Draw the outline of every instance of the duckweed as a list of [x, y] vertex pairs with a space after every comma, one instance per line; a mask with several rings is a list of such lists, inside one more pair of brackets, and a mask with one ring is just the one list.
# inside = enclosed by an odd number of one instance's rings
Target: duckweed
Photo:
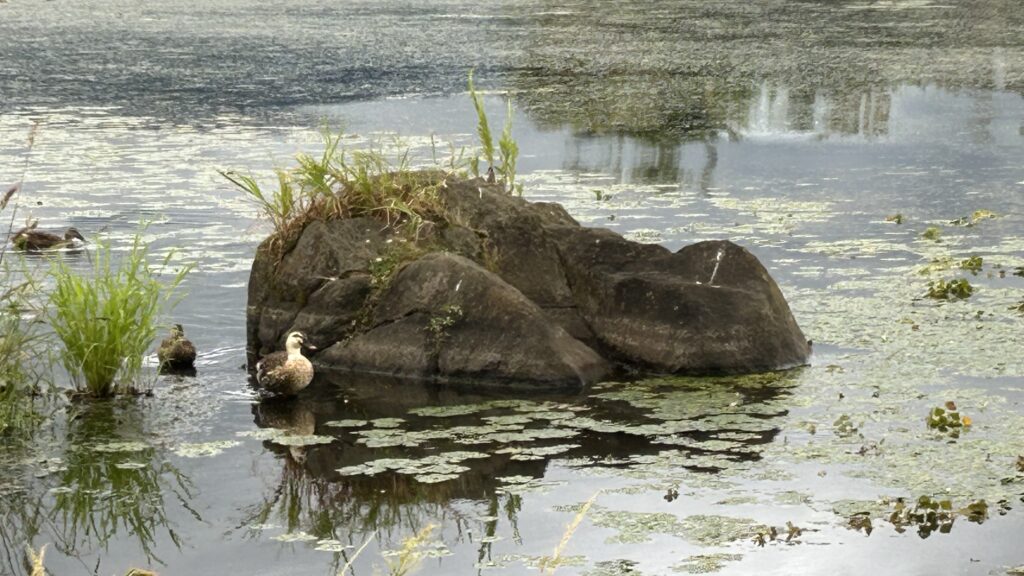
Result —
[[367, 425], [369, 421], [354, 419], [344, 419], [340, 420], [336, 420], [328, 421], [324, 423], [325, 426], [342, 428], [359, 428]]

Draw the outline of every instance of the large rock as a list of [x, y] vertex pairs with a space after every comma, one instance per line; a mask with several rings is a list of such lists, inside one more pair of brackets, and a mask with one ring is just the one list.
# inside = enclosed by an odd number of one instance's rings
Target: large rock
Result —
[[630, 242], [610, 230], [583, 228], [557, 204], [525, 202], [479, 180], [450, 181], [440, 191], [445, 216], [423, 226], [414, 241], [386, 233], [379, 221], [364, 218], [310, 223], [285, 247], [280, 239], [270, 238], [258, 249], [249, 285], [248, 328], [250, 360], [282, 346], [286, 333], [300, 329], [323, 351], [313, 359], [319, 367], [457, 382], [509, 385], [583, 386], [611, 375], [614, 365], [661, 373], [692, 374], [740, 373], [787, 368], [804, 363], [811, 351], [776, 283], [750, 252], [728, 241], [701, 242], [672, 253], [663, 247]]
[[711, 374], [764, 371], [801, 365], [810, 353], [810, 346], [797, 325], [780, 290], [757, 259], [749, 251], [729, 241], [710, 241], [687, 246], [674, 254], [660, 246], [635, 244], [606, 229], [562, 230], [562, 257], [582, 316], [609, 354], [618, 359], [662, 372], [693, 374]]
[[548, 320], [541, 308], [497, 275], [464, 257], [446, 253], [429, 253], [404, 267], [385, 290], [375, 307], [372, 321], [366, 331], [348, 340], [335, 344], [323, 353], [321, 362], [354, 371], [414, 377], [434, 377], [447, 381], [477, 381], [523, 384], [577, 385], [608, 375], [609, 365], [597, 353]]

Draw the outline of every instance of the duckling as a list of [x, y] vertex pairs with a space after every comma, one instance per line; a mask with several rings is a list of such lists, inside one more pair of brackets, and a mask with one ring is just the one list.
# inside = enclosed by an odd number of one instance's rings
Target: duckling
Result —
[[[262, 358], [256, 365], [257, 372], [256, 377], [257, 383], [265, 390], [287, 396], [293, 396], [309, 385], [314, 375], [313, 365], [302, 353], [302, 347], [305, 342], [305, 336], [300, 332], [296, 331], [289, 333], [286, 342], [286, 350], [272, 353]], [[315, 350], [313, 346], [307, 344], [307, 348]]]
[[22, 250], [35, 251], [47, 249], [63, 248], [73, 246], [76, 240], [87, 242], [77, 229], [73, 227], [68, 228], [63, 237], [56, 234], [35, 229], [34, 225], [20, 229], [12, 235], [11, 241], [15, 247]]
[[163, 340], [158, 349], [157, 354], [161, 369], [165, 368], [173, 370], [186, 370], [194, 367], [196, 352], [194, 345], [186, 338], [181, 324], [175, 324], [171, 329], [169, 337]]

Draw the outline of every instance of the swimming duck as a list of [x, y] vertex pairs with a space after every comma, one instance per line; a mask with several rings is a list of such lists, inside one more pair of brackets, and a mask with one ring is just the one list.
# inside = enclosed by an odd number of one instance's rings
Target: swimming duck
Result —
[[76, 228], [72, 227], [68, 228], [63, 237], [56, 234], [40, 230], [36, 230], [34, 225], [20, 229], [12, 235], [11, 241], [15, 247], [22, 250], [35, 251], [73, 246], [76, 240], [86, 241]]
[[161, 368], [168, 368], [172, 370], [179, 370], [193, 368], [196, 355], [195, 346], [185, 337], [183, 328], [181, 324], [175, 324], [171, 329], [169, 337], [163, 340], [158, 349], [157, 354]]
[[[286, 342], [286, 350], [272, 353], [262, 358], [256, 365], [256, 381], [265, 390], [287, 396], [293, 396], [309, 385], [314, 375], [313, 365], [302, 353], [302, 347], [305, 343], [305, 336], [300, 332], [296, 331], [289, 333]], [[307, 348], [314, 349], [316, 348], [307, 344]]]

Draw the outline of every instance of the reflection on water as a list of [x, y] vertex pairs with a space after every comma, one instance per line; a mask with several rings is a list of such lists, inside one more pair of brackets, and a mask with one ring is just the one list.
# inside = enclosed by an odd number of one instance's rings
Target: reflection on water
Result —
[[[779, 431], [773, 419], [786, 413], [786, 399], [798, 376], [794, 372], [742, 378], [652, 380], [629, 384], [607, 383], [588, 395], [517, 398], [438, 389], [434, 385], [347, 376], [319, 382], [320, 391], [293, 401], [265, 402], [253, 407], [257, 425], [275, 430], [263, 444], [281, 460], [281, 478], [260, 504], [247, 512], [245, 521], [254, 536], [296, 542], [318, 549], [337, 547], [345, 563], [352, 548], [377, 533], [382, 550], [401, 545], [397, 538], [418, 532], [431, 522], [442, 522], [442, 534], [463, 534], [453, 541], [444, 540], [446, 548], [478, 542], [477, 560], [503, 558], [503, 564], [532, 563], [543, 556], [520, 554], [519, 510], [536, 496], [562, 485], [546, 479], [554, 462], [594, 475], [603, 469], [660, 482], [671, 492], [689, 475], [713, 477], [712, 473], [748, 466]], [[455, 502], [479, 502], [476, 513], [466, 514]], [[455, 558], [452, 570], [465, 571], [464, 559]]]
[[143, 564], [164, 564], [157, 549], [170, 545], [180, 550], [182, 535], [165, 512], [168, 499], [172, 499], [197, 521], [201, 521], [200, 514], [190, 507], [194, 487], [189, 478], [168, 461], [165, 452], [146, 441], [143, 429], [147, 414], [142, 407], [128, 402], [107, 401], [72, 406], [66, 430], [52, 430], [63, 437], [52, 446], [44, 437], [22, 448], [20, 461], [9, 463], [7, 481], [12, 490], [2, 498], [5, 521], [0, 529], [7, 546], [7, 566], [12, 574], [23, 570], [13, 561], [26, 546], [50, 545], [51, 553], [77, 559], [83, 568], [89, 565], [106, 566], [103, 558], [114, 550], [124, 553], [126, 545], [134, 544], [142, 554]]

